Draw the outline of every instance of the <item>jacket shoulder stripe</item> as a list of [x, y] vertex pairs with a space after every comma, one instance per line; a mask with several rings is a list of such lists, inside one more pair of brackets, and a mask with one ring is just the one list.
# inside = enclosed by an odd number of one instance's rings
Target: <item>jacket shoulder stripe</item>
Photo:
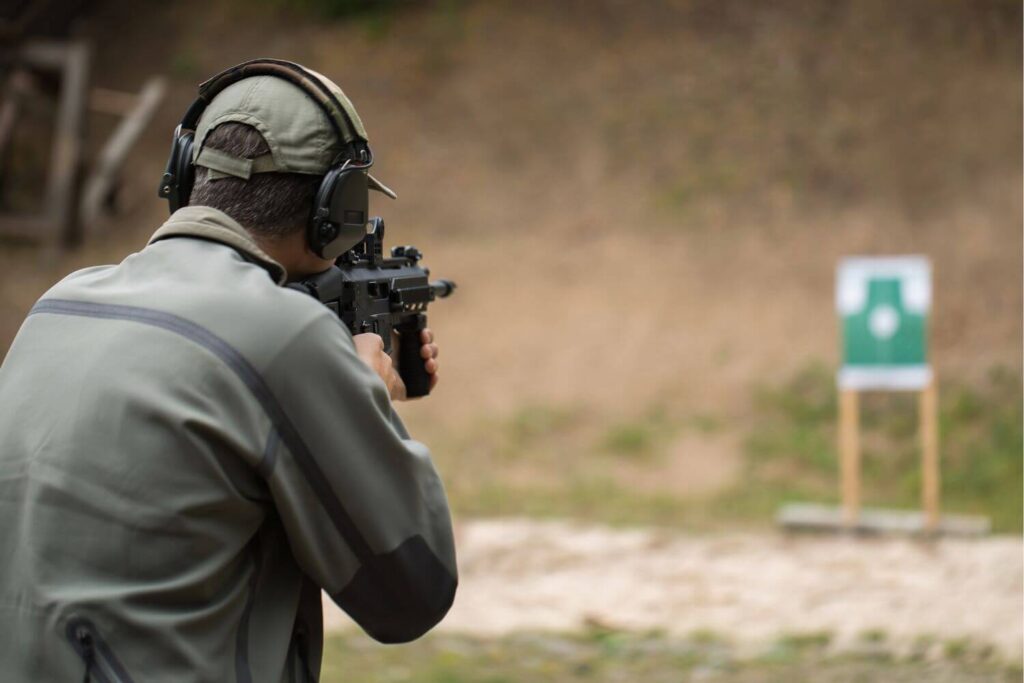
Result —
[[268, 435], [261, 459], [257, 466], [257, 471], [265, 478], [269, 478], [273, 472], [276, 463], [277, 447], [280, 440], [277, 430], [272, 427]]

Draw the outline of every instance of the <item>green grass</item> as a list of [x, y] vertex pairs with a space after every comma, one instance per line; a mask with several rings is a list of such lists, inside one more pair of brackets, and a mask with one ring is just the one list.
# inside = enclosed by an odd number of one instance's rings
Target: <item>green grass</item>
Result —
[[[947, 511], [989, 515], [996, 531], [1017, 532], [1021, 531], [1022, 473], [1022, 405], [1020, 376], [1005, 369], [995, 367], [978, 387], [952, 381], [940, 385], [940, 442], [943, 508]], [[805, 369], [784, 385], [758, 391], [759, 416], [746, 444], [749, 472], [742, 488], [759, 488], [758, 501], [797, 499], [836, 500], [836, 395], [832, 373], [819, 364]], [[862, 395], [861, 405], [864, 490], [867, 505], [912, 508], [920, 506], [920, 476], [916, 393]], [[753, 511], [767, 512], [757, 505]]]
[[581, 416], [578, 412], [564, 407], [556, 407], [534, 404], [521, 407], [501, 428], [506, 432], [504, 436], [513, 450], [521, 450], [535, 445], [572, 428]]
[[763, 654], [742, 655], [726, 640], [714, 634], [696, 634], [686, 639], [674, 639], [659, 633], [630, 633], [594, 627], [577, 635], [525, 633], [493, 639], [433, 634], [406, 646], [380, 646], [359, 633], [332, 634], [326, 641], [322, 680], [326, 683], [357, 681], [364, 683], [511, 683], [614, 682], [675, 683], [682, 680], [712, 680], [726, 683], [812, 681], [823, 683], [855, 681], [910, 681], [1007, 682], [1020, 680], [1020, 666], [998, 661], [967, 644], [953, 656], [942, 654], [929, 660], [851, 653], [837, 654], [828, 650], [832, 638], [827, 632], [784, 635]]
[[869, 629], [860, 633], [859, 636], [862, 641], [866, 643], [878, 644], [887, 641], [888, 635], [884, 630], [878, 629]]
[[639, 455], [648, 452], [653, 446], [654, 437], [650, 429], [646, 425], [631, 423], [623, 423], [612, 427], [608, 430], [604, 442], [605, 448], [611, 452], [628, 455]]
[[[714, 529], [770, 525], [780, 504], [792, 501], [837, 502], [836, 393], [833, 372], [821, 365], [810, 365], [782, 384], [755, 389], [754, 414], [744, 422], [743, 470], [733, 485], [711, 496], [685, 498], [638, 485], [621, 473], [665, 467], [673, 438], [687, 434], [713, 439], [737, 427], [715, 415], [673, 414], [666, 406], [654, 405], [614, 422], [577, 406], [529, 404], [502, 418], [484, 421], [467, 429], [437, 429], [424, 435], [437, 453], [456, 514], [467, 516], [522, 515], [542, 517], [568, 517], [617, 525], [650, 524], [692, 529]], [[940, 386], [940, 442], [944, 511], [987, 515], [998, 533], [1021, 531], [1022, 479], [1021, 381], [1015, 373], [997, 368], [975, 386], [949, 379]], [[864, 394], [862, 401], [863, 487], [866, 505], [911, 509], [919, 507], [920, 483], [916, 394]]]
[[463, 491], [455, 498], [454, 507], [459, 513], [468, 516], [514, 516], [523, 515], [542, 518], [567, 517], [618, 525], [653, 524], [663, 526], [681, 526], [693, 522], [685, 511], [689, 508], [684, 501], [668, 495], [646, 494], [626, 487], [609, 477], [588, 477], [584, 475], [553, 487], [508, 484], [495, 479], [470, 491]]
[[690, 420], [669, 418], [662, 410], [651, 409], [625, 420], [609, 423], [601, 416], [578, 407], [530, 403], [501, 418], [485, 420], [462, 429], [449, 429], [427, 424], [412, 426], [434, 448], [454, 511], [466, 517], [479, 516], [525, 515], [543, 517], [570, 517], [616, 524], [677, 524], [682, 501], [671, 496], [632, 487], [617, 476], [621, 465], [637, 468], [658, 467], [664, 460], [666, 446], [678, 431], [690, 430], [706, 432], [717, 429], [717, 422], [706, 414]]
[[[671, 438], [680, 429], [666, 415], [662, 408], [654, 408], [634, 419], [615, 423], [605, 430], [601, 445], [604, 450], [614, 455], [628, 457], [657, 457]], [[697, 416], [690, 420], [694, 429], [705, 427], [707, 423], [700, 421], [708, 416]]]
[[825, 632], [810, 632], [784, 635], [776, 640], [767, 651], [757, 657], [757, 661], [763, 664], [775, 666], [796, 664], [804, 660], [823, 656], [832, 639], [832, 634]]

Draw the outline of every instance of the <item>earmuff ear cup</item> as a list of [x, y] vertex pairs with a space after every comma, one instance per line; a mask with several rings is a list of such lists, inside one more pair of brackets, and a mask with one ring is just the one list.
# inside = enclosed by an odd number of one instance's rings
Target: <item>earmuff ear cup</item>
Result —
[[322, 258], [333, 260], [359, 243], [365, 237], [368, 218], [368, 182], [365, 168], [336, 166], [329, 170], [319, 187], [307, 232], [308, 242], [312, 251]]
[[188, 204], [194, 182], [194, 167], [192, 161], [193, 131], [183, 131], [180, 125], [175, 132], [170, 155], [158, 192], [159, 196], [168, 200], [171, 213]]
[[193, 153], [194, 135], [191, 131], [182, 136], [180, 154], [178, 158], [178, 175], [177, 192], [178, 208], [188, 206], [195, 179], [195, 167], [193, 163]]

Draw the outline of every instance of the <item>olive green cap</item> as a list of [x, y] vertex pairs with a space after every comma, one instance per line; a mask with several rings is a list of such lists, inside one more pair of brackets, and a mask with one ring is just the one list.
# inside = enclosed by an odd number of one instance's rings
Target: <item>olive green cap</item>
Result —
[[[269, 172], [283, 172], [322, 175], [337, 162], [347, 143], [367, 140], [365, 129], [351, 102], [337, 85], [316, 72], [304, 70], [308, 75], [327, 87], [344, 109], [344, 113], [329, 119], [323, 105], [314, 100], [312, 95], [294, 83], [273, 75], [254, 75], [232, 83], [216, 94], [203, 112], [196, 126], [193, 150], [193, 163], [209, 169], [211, 178], [231, 176], [247, 179], [254, 173]], [[245, 159], [204, 146], [206, 138], [213, 129], [226, 121], [250, 125], [259, 131], [269, 146], [270, 153], [253, 159]], [[392, 191], [371, 176], [368, 186], [395, 197]]]

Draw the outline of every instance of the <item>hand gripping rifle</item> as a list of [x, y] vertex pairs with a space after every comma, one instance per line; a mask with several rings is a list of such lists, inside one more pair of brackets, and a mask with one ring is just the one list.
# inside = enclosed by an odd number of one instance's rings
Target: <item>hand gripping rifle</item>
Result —
[[405, 384], [408, 397], [424, 396], [430, 392], [430, 379], [420, 355], [420, 331], [426, 327], [426, 306], [436, 298], [449, 296], [455, 288], [455, 283], [449, 280], [429, 281], [430, 269], [418, 265], [423, 255], [413, 246], [393, 247], [389, 258], [383, 257], [384, 222], [380, 217], [371, 218], [371, 228], [361, 242], [338, 258], [333, 266], [324, 272], [287, 286], [313, 296], [335, 313], [354, 335], [369, 332], [381, 335], [386, 353], [391, 353], [392, 330], [399, 334], [398, 365], [399, 373]]

